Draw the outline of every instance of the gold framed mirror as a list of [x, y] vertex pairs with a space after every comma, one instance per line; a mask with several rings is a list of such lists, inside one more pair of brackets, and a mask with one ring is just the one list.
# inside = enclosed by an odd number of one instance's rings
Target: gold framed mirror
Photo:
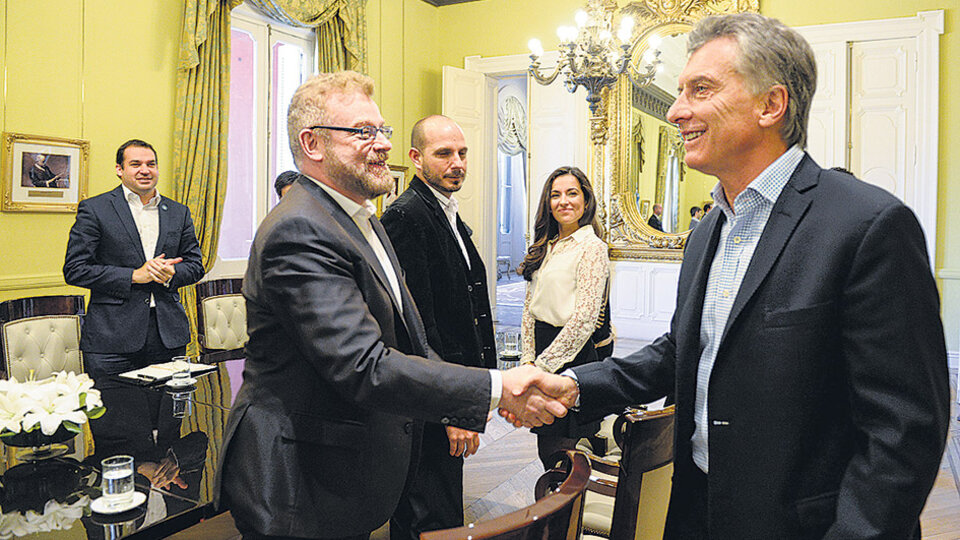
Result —
[[[759, 10], [759, 0], [645, 0], [627, 4], [620, 9], [620, 16], [631, 15], [638, 22], [631, 43], [630, 69], [637, 70], [650, 62], [650, 39], [655, 36], [662, 68], [650, 84], [638, 89], [625, 74], [607, 91], [604, 102], [606, 131], [604, 155], [610, 160], [607, 168], [609, 192], [606, 203], [608, 211], [607, 236], [611, 259], [665, 261], [681, 259], [691, 221], [691, 207], [701, 207], [711, 200], [710, 192], [716, 183], [715, 178], [687, 168], [683, 160], [683, 145], [676, 127], [666, 120], [667, 111], [675, 98], [678, 77], [686, 62], [686, 35], [697, 21], [709, 15]], [[655, 210], [659, 212], [658, 220], [650, 220]]]

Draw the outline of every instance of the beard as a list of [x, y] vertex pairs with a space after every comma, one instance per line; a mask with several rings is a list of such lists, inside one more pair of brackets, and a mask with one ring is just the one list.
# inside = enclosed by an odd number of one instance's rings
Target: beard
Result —
[[394, 180], [385, 164], [389, 154], [385, 152], [373, 154], [366, 160], [357, 164], [349, 164], [342, 161], [331, 151], [327, 154], [328, 166], [331, 176], [344, 187], [358, 194], [367, 199], [373, 199], [390, 191], [394, 186]]
[[439, 191], [444, 192], [451, 193], [459, 191], [463, 185], [463, 181], [465, 177], [466, 171], [462, 169], [452, 171], [446, 175], [438, 174], [424, 166], [420, 172], [425, 182]]

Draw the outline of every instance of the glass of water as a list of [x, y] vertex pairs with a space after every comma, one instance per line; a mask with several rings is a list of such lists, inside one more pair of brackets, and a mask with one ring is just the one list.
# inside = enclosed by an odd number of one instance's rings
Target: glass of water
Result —
[[175, 372], [172, 375], [170, 385], [178, 387], [188, 386], [191, 373], [190, 368], [189, 357], [185, 356], [177, 356], [173, 358]]
[[172, 414], [174, 418], [186, 418], [192, 413], [193, 403], [192, 395], [195, 392], [191, 391], [186, 391], [182, 392], [171, 392], [172, 402]]
[[101, 487], [106, 506], [117, 507], [128, 504], [133, 500], [134, 486], [134, 457], [127, 455], [120, 455], [107, 458], [101, 461], [102, 480]]

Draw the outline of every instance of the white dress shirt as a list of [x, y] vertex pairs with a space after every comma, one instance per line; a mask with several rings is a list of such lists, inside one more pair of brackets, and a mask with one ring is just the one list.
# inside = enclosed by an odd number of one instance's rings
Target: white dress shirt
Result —
[[[155, 188], [153, 197], [144, 205], [139, 195], [121, 183], [125, 198], [128, 204], [139, 235], [145, 259], [149, 260], [154, 258], [155, 251], [159, 236], [159, 203], [161, 199], [159, 191]], [[150, 299], [150, 308], [156, 307], [155, 299], [152, 293]]]
[[460, 234], [456, 223], [458, 210], [458, 201], [452, 194], [448, 197], [446, 197], [428, 183], [424, 183], [436, 197], [449, 223], [460, 248], [462, 254], [468, 269], [471, 269], [470, 259], [464, 242]]
[[[396, 270], [390, 261], [387, 255], [382, 243], [373, 230], [369, 219], [375, 215], [375, 207], [371, 201], [365, 200], [363, 206], [357, 203], [323, 183], [311, 177], [307, 176], [333, 198], [336, 203], [352, 218], [375, 253], [386, 275], [397, 300], [398, 304], [402, 304], [402, 298]], [[502, 393], [502, 376], [496, 369], [489, 370], [491, 378], [491, 402], [488, 410], [494, 410], [499, 404]], [[402, 314], [402, 305], [400, 309]]]
[[403, 313], [402, 298], [397, 272], [390, 260], [381, 241], [374, 231], [369, 219], [375, 215], [376, 207], [370, 200], [365, 200], [363, 205], [359, 204], [328, 186], [308, 176], [312, 180], [332, 197], [338, 204], [352, 219], [356, 224], [374, 252], [382, 269], [386, 275], [401, 313]]

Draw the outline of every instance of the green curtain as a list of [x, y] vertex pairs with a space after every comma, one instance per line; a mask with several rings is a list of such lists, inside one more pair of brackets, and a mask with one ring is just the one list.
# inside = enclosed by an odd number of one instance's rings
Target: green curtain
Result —
[[322, 72], [332, 72], [346, 69], [365, 73], [367, 68], [366, 57], [366, 29], [365, 18], [366, 0], [247, 0], [250, 5], [272, 19], [294, 26], [316, 29], [318, 42], [318, 69]]
[[[174, 199], [186, 204], [191, 212], [202, 253], [202, 265], [208, 272], [216, 259], [223, 205], [227, 184], [228, 119], [230, 78], [230, 11], [243, 0], [184, 0], [184, 12], [177, 77], [174, 143]], [[199, 430], [206, 432], [210, 438], [210, 452], [219, 453], [226, 411], [215, 408], [201, 408], [182, 427], [184, 432]], [[224, 395], [230, 396], [229, 380], [223, 373], [201, 378], [196, 394], [198, 400], [217, 402]], [[181, 300], [190, 321], [192, 339], [187, 348], [187, 355], [198, 356], [195, 286], [180, 288]], [[212, 460], [208, 460], [209, 468], [204, 474], [204, 478], [213, 478]], [[203, 492], [209, 497], [212, 493], [212, 485], [208, 482], [203, 485]]]

